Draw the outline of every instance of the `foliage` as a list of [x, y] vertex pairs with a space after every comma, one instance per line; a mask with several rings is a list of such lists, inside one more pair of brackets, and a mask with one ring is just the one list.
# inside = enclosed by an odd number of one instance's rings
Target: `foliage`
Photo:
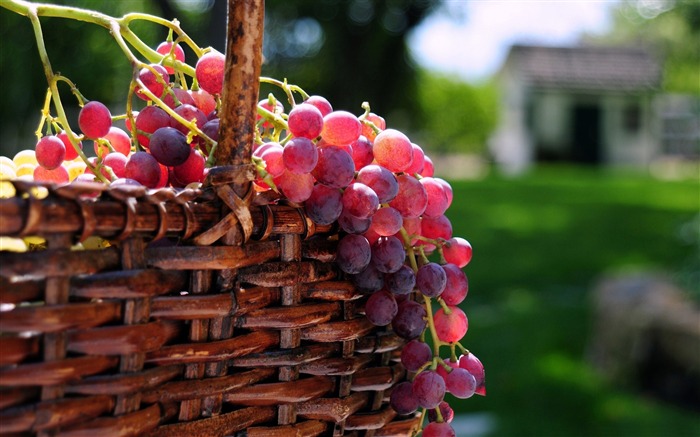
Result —
[[429, 133], [430, 143], [421, 144], [426, 150], [447, 153], [483, 153], [486, 149], [486, 142], [495, 127], [498, 101], [496, 91], [496, 87], [493, 83], [471, 84], [448, 76], [421, 71], [419, 78], [420, 86], [417, 92], [418, 105], [421, 110], [417, 125], [424, 131]]
[[493, 175], [482, 181], [451, 181], [456, 198], [469, 200], [452, 205], [448, 212], [455, 232], [469, 236], [474, 249], [474, 260], [467, 268], [471, 291], [462, 307], [472, 323], [481, 328], [467, 334], [464, 345], [480, 352], [479, 357], [487, 368], [487, 397], [454, 405], [457, 413], [492, 413], [496, 422], [492, 435], [503, 436], [683, 436], [698, 435], [700, 426], [694, 414], [632, 392], [621, 391], [603, 380], [585, 360], [587, 337], [593, 328], [589, 292], [601, 274], [637, 270], [663, 271], [687, 286], [685, 265], [696, 256], [700, 241], [680, 236], [699, 210], [698, 179], [680, 182], [661, 182], [644, 175], [568, 167], [541, 167], [522, 177], [509, 179]]

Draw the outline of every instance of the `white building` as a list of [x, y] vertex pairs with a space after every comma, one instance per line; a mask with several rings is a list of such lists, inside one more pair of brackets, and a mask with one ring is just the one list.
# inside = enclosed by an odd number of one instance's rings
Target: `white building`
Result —
[[591, 164], [632, 165], [646, 165], [660, 152], [660, 120], [654, 107], [654, 99], [660, 83], [661, 65], [648, 51], [638, 48], [594, 46], [570, 47], [548, 47], [516, 45], [512, 47], [499, 75], [501, 87], [501, 103], [500, 124], [490, 144], [492, 155], [504, 170], [514, 172], [522, 171], [535, 162], [548, 161], [563, 161]]

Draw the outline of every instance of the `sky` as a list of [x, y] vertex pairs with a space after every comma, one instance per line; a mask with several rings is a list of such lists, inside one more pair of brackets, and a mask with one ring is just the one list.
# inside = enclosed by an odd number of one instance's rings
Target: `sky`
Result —
[[414, 56], [420, 65], [435, 71], [456, 75], [466, 80], [475, 81], [484, 79], [496, 72], [505, 58], [511, 43], [525, 43], [551, 45], [574, 45], [583, 33], [603, 33], [610, 28], [612, 21], [612, 9], [618, 4], [618, 0], [445, 0], [444, 8], [426, 19], [409, 37], [409, 45]]

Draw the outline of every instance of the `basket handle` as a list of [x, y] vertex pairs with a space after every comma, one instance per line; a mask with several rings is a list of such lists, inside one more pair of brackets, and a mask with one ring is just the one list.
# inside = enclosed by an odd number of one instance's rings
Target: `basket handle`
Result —
[[239, 166], [250, 163], [254, 138], [254, 129], [256, 120], [259, 83], [262, 60], [262, 48], [265, 0], [228, 0], [228, 14], [224, 85], [222, 92], [222, 106], [220, 117], [219, 143], [215, 151], [216, 164]]

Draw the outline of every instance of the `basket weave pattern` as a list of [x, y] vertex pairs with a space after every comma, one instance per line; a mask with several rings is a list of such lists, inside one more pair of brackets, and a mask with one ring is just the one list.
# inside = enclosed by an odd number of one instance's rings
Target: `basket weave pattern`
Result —
[[[243, 203], [224, 184], [201, 190], [104, 189], [97, 200], [84, 197], [97, 189], [94, 185], [51, 187], [45, 199], [33, 197], [33, 184], [16, 182], [17, 197], [2, 200], [3, 234], [47, 236], [48, 250], [20, 253], [0, 253], [1, 304], [0, 321], [0, 432], [48, 435], [230, 435], [243, 430], [250, 436], [323, 435], [409, 435], [417, 425], [417, 417], [397, 419], [386, 401], [391, 387], [404, 376], [404, 369], [391, 355], [403, 342], [392, 333], [372, 326], [362, 314], [363, 297], [334, 265], [335, 233], [330, 227], [318, 228], [294, 205], [269, 204], [261, 197], [250, 196], [244, 213], [235, 214], [220, 197], [228, 195]], [[251, 239], [241, 246], [193, 244], [232, 232], [249, 217]], [[100, 235], [116, 243], [101, 250], [71, 251], [71, 244], [90, 235]], [[214, 171], [210, 180], [233, 180], [244, 177], [225, 168]], [[149, 244], [153, 237], [180, 236], [176, 245]]]

